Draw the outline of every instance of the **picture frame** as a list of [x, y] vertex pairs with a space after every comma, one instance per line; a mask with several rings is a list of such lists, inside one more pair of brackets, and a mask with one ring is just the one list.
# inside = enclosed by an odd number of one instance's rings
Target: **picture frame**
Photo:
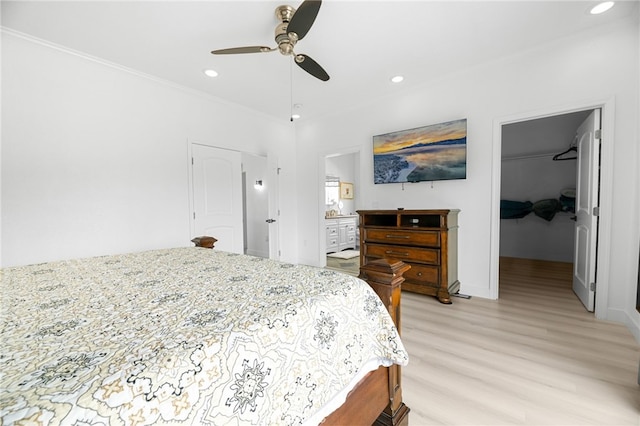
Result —
[[445, 180], [466, 179], [466, 170], [467, 118], [373, 136], [374, 184], [417, 182]]
[[354, 198], [353, 187], [353, 183], [344, 182], [340, 182], [340, 199], [352, 199]]

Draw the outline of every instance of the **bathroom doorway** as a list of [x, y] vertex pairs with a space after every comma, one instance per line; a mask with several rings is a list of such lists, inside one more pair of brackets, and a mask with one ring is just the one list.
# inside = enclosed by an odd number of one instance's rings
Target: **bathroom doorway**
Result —
[[320, 237], [321, 252], [326, 254], [325, 263], [327, 267], [356, 275], [359, 269], [359, 235], [357, 210], [360, 167], [360, 155], [359, 151], [327, 155], [324, 159], [324, 177], [323, 210], [320, 227], [322, 235]]

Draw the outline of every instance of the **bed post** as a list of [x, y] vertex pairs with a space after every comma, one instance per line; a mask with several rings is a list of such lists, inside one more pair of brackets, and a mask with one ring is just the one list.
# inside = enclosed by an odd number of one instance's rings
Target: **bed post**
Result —
[[200, 236], [202, 237], [197, 237], [191, 240], [195, 245], [197, 247], [212, 248], [210, 249], [214, 248], [214, 245], [217, 240], [216, 238], [208, 236]]
[[[411, 266], [399, 261], [392, 261], [385, 259], [379, 259], [370, 262], [360, 268], [360, 278], [368, 282], [385, 305], [399, 332], [401, 331], [401, 285], [404, 280], [403, 275]], [[402, 401], [401, 375], [401, 369], [399, 365], [394, 364], [388, 368], [389, 404], [380, 415], [374, 424], [391, 426], [402, 425], [408, 425], [408, 414], [410, 410]]]

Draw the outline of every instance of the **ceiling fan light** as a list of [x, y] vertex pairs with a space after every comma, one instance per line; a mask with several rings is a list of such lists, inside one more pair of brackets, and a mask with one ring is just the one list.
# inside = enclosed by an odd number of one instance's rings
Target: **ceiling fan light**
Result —
[[600, 14], [605, 12], [612, 8], [614, 6], [614, 2], [612, 1], [605, 1], [607, 2], [602, 2], [598, 4], [591, 9], [590, 13], [596, 15], [596, 14]]
[[214, 78], [218, 76], [218, 72], [212, 69], [207, 69], [203, 71], [205, 75], [206, 75], [209, 77]]
[[395, 83], [399, 83], [403, 81], [404, 79], [404, 77], [400, 75], [398, 75], [391, 78], [391, 82]]

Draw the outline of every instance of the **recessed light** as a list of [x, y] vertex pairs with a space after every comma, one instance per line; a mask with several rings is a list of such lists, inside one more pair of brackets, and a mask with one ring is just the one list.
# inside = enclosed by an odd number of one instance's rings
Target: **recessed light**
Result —
[[400, 75], [399, 75], [392, 77], [391, 80], [394, 83], [399, 83], [403, 81], [404, 77]]
[[600, 14], [605, 12], [612, 8], [614, 6], [614, 2], [612, 1], [607, 1], [598, 4], [591, 9], [590, 13], [595, 15], [596, 14]]
[[213, 78], [218, 76], [218, 74], [215, 70], [211, 69], [207, 69], [203, 71], [205, 75], [206, 75]]

